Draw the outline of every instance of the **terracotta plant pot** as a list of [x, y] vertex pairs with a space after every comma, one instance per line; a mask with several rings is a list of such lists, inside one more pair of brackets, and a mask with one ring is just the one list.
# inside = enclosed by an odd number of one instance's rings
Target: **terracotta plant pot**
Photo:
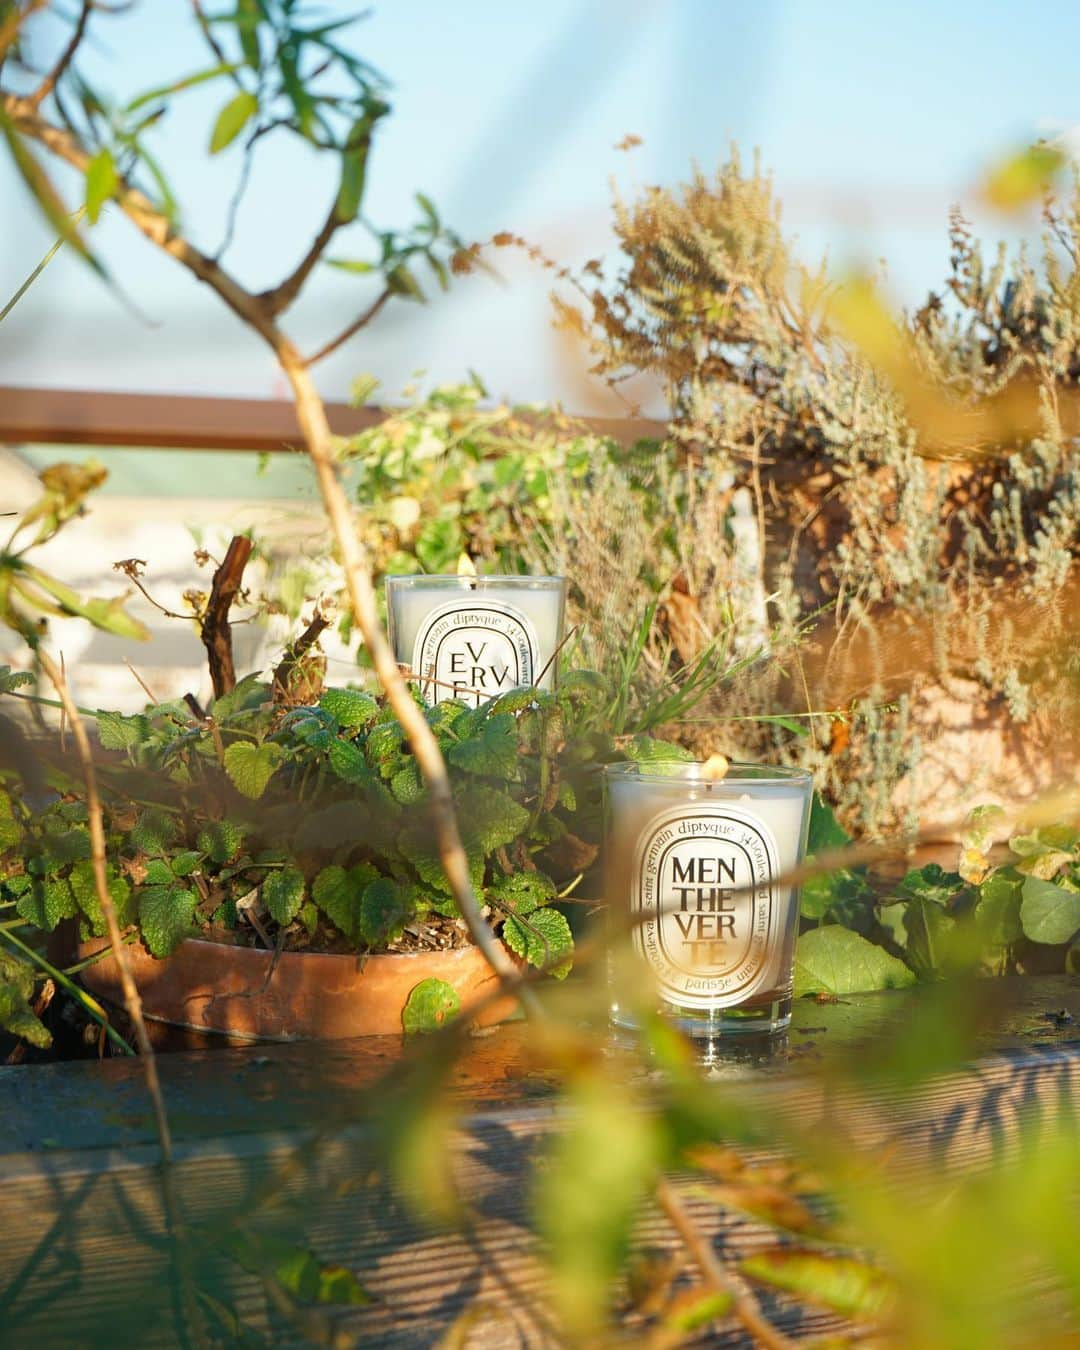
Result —
[[[166, 960], [154, 959], [138, 942], [127, 947], [146, 1017], [176, 1026], [240, 1038], [282, 1041], [402, 1034], [401, 1013], [412, 989], [424, 979], [437, 978], [455, 989], [465, 1010], [494, 993], [497, 980], [477, 947], [450, 950], [364, 957], [283, 951], [271, 976], [272, 951], [193, 940], [184, 941]], [[123, 999], [117, 963], [111, 953], [82, 971], [82, 981], [91, 992], [121, 1006]], [[476, 1020], [479, 1025], [491, 1025], [506, 1018], [517, 1005], [505, 997], [486, 1007]], [[79, 956], [82, 960], [109, 945], [105, 939], [80, 945]]]

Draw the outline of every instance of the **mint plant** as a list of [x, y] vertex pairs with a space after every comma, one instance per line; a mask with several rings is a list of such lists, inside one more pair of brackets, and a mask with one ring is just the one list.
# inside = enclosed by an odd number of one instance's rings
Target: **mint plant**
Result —
[[[1053, 969], [1080, 972], [1080, 828], [1064, 822], [1013, 833], [1004, 847], [992, 847], [992, 822], [1002, 814], [996, 807], [973, 811], [954, 872], [932, 862], [910, 870], [895, 884], [884, 884], [864, 867], [842, 869], [810, 879], [802, 889], [802, 927], [796, 967], [796, 992], [838, 994], [899, 987], [921, 980], [935, 980], [965, 969], [1006, 975]], [[851, 842], [828, 808], [817, 800], [811, 824], [810, 852], [839, 848]]]

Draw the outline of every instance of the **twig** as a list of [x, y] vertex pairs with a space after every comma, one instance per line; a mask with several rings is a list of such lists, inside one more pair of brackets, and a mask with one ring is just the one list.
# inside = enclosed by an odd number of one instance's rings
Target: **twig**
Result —
[[290, 677], [301, 659], [317, 642], [322, 633], [329, 627], [329, 620], [317, 609], [314, 616], [306, 629], [286, 650], [272, 675], [271, 688], [275, 694], [280, 690], [283, 694], [288, 692]]
[[28, 101], [36, 109], [52, 91], [72, 60], [83, 38], [90, 13], [93, 6], [93, 0], [82, 0], [80, 12], [70, 39], [56, 64], [34, 92], [29, 97]]
[[307, 358], [307, 365], [312, 366], [331, 354], [374, 319], [394, 293], [386, 288], [360, 316], [337, 336]]
[[82, 719], [71, 695], [62, 671], [42, 647], [36, 651], [40, 665], [54, 686], [69, 720], [85, 782], [88, 823], [91, 845], [91, 861], [97, 897], [105, 921], [113, 955], [118, 967], [127, 1012], [134, 1028], [140, 1052], [144, 1057], [144, 1070], [153, 1107], [161, 1152], [166, 1172], [172, 1159], [172, 1140], [159, 1082], [156, 1061], [143, 1018], [141, 1000], [133, 978], [116, 911], [108, 885], [103, 815], [91, 745]]
[[141, 676], [135, 669], [128, 658], [124, 657], [123, 662], [148, 698], [152, 704], [157, 705], [160, 701], [155, 695]]
[[338, 215], [336, 193], [334, 200], [321, 228], [307, 251], [295, 268], [279, 285], [255, 297], [272, 317], [276, 317], [293, 303], [311, 272], [320, 260], [327, 246], [339, 227], [345, 223]]
[[[41, 260], [0, 311], [0, 323], [4, 320], [38, 277], [44, 270], [67, 240], [62, 234], [56, 240]], [[85, 213], [85, 206], [81, 206], [69, 217], [73, 227], [79, 223]], [[4, 516], [21, 514], [17, 512], [4, 512]]]
[[146, 566], [143, 560], [135, 558], [129, 558], [113, 563], [113, 570], [121, 572], [131, 581], [151, 606], [167, 617], [190, 622], [194, 616], [190, 614], [181, 614], [170, 610], [155, 599], [141, 581], [139, 573], [139, 569]]
[[705, 1235], [699, 1230], [669, 1181], [663, 1178], [656, 1187], [656, 1198], [665, 1215], [682, 1240], [706, 1282], [717, 1292], [730, 1295], [733, 1301], [731, 1312], [758, 1344], [769, 1350], [795, 1350], [796, 1343], [781, 1332], [764, 1316], [756, 1297], [732, 1278], [719, 1259]]
[[214, 574], [210, 596], [201, 622], [200, 637], [206, 649], [215, 698], [219, 698], [235, 687], [236, 680], [229, 615], [229, 611], [239, 590], [244, 570], [253, 550], [252, 540], [248, 536], [237, 535], [231, 540], [224, 559]]

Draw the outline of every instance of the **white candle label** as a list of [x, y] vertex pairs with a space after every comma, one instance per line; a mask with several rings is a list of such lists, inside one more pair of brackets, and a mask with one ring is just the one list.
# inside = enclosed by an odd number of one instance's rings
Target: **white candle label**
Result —
[[523, 612], [502, 603], [480, 601], [468, 602], [458, 599], [429, 612], [417, 633], [411, 669], [419, 680], [427, 702], [433, 705], [454, 697], [475, 706], [503, 692], [533, 683], [538, 665], [538, 641], [533, 625]]
[[761, 820], [731, 804], [681, 806], [654, 816], [643, 831], [636, 850], [631, 883], [630, 910], [642, 919], [634, 930], [636, 947], [655, 972], [662, 998], [679, 1006], [700, 1009], [718, 1008], [742, 1002], [774, 974], [780, 915], [773, 881], [779, 873], [777, 843]]

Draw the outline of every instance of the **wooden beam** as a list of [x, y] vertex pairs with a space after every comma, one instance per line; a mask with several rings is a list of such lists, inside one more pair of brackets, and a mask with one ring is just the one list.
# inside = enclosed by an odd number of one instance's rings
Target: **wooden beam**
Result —
[[[289, 401], [21, 387], [0, 387], [0, 444], [71, 444], [102, 447], [174, 448], [270, 452], [291, 451], [301, 444], [293, 404]], [[328, 403], [327, 410], [333, 432], [349, 436], [378, 424], [388, 411], [370, 406], [356, 408], [344, 403]], [[664, 423], [610, 418], [583, 418], [595, 433], [610, 436], [622, 443], [663, 435]]]

